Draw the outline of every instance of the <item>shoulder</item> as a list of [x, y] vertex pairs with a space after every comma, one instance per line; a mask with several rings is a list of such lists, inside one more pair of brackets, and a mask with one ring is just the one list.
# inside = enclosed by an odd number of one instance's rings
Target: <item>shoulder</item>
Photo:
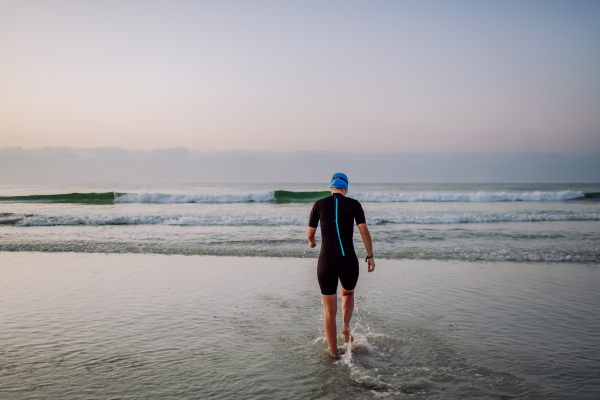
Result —
[[360, 202], [357, 200], [349, 198], [349, 200], [351, 200], [352, 207], [354, 210], [355, 215], [358, 215], [363, 214], [364, 216], [364, 211]]
[[312, 209], [319, 209], [319, 207], [323, 204], [323, 200], [325, 199], [321, 199], [316, 201], [315, 201], [312, 207]]
[[361, 206], [361, 203], [357, 200], [349, 197], [345, 197], [348, 201], [349, 202], [355, 205], [356, 206]]
[[332, 197], [330, 196], [323, 198], [316, 201], [315, 200], [314, 206], [317, 206], [322, 205], [331, 200]]

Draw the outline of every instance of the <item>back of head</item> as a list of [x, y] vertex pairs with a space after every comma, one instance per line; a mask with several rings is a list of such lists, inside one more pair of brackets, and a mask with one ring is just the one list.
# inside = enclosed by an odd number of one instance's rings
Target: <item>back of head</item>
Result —
[[330, 182], [330, 187], [333, 188], [348, 189], [348, 185], [349, 183], [348, 179], [346, 175], [342, 173], [335, 173], [332, 177], [331, 181]]

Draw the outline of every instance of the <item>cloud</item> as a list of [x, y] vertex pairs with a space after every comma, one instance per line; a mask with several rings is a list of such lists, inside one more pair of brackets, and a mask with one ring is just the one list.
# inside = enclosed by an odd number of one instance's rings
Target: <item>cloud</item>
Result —
[[98, 148], [80, 149], [76, 150], [77, 154], [83, 155], [93, 156], [97, 156], [115, 158], [125, 158], [130, 156], [130, 152], [126, 149], [115, 147], [96, 147]]
[[178, 147], [174, 148], [164, 148], [151, 150], [143, 153], [141, 153], [150, 156], [156, 156], [162, 158], [167, 158], [187, 156], [191, 155], [192, 153], [190, 150], [184, 147]]
[[385, 154], [351, 154], [327, 152], [262, 152], [240, 151], [202, 153], [182, 147], [132, 151], [115, 147], [90, 148], [50, 147], [38, 149], [17, 148], [0, 148], [0, 183], [128, 183], [171, 182], [176, 183], [199, 182], [319, 182], [328, 179], [332, 172], [346, 172], [354, 182], [600, 182], [600, 154], [584, 155], [521, 152], [511, 153], [407, 153]]

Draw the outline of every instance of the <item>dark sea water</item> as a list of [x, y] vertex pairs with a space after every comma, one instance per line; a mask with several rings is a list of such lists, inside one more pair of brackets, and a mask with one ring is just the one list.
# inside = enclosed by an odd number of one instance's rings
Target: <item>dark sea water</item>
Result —
[[[283, 398], [345, 399], [400, 398], [452, 399], [600, 399], [600, 184], [352, 185], [349, 195], [362, 201], [373, 238], [377, 269], [369, 275], [363, 262], [356, 292], [356, 307], [351, 327], [356, 340], [339, 360], [328, 356], [322, 325], [322, 303], [316, 279], [317, 249], [307, 248], [306, 227], [311, 203], [326, 194], [324, 185], [111, 185], [0, 186], [0, 399], [260, 399]], [[356, 242], [359, 258], [365, 247]]]

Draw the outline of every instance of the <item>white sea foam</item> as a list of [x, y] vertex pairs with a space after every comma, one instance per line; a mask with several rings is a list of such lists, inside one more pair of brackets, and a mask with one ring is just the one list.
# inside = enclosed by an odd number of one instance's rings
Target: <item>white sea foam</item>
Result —
[[[452, 193], [435, 192], [423, 193], [351, 193], [347, 195], [362, 202], [377, 202], [381, 203], [404, 202], [502, 202], [525, 201], [563, 201], [584, 198], [585, 194], [580, 191], [544, 192], [537, 191], [516, 193], [496, 192]], [[272, 202], [276, 200], [274, 192], [266, 192], [262, 193], [216, 194], [200, 194], [196, 195], [186, 194], [146, 193], [120, 195], [114, 199], [116, 203], [237, 203], [260, 202]], [[299, 202], [306, 202], [306, 199], [298, 199]]]
[[231, 194], [211, 194], [193, 195], [181, 194], [177, 195], [158, 193], [150, 193], [126, 194], [116, 197], [115, 202], [118, 203], [235, 203], [258, 202], [272, 202], [275, 198], [273, 192], [265, 193], [253, 193]]
[[586, 213], [563, 213], [559, 214], [543, 213], [486, 213], [480, 214], [474, 213], [470, 214], [466, 213], [462, 213], [442, 215], [431, 215], [413, 216], [409, 215], [391, 216], [383, 218], [370, 218], [367, 222], [373, 225], [377, 225], [389, 223], [396, 224], [454, 224], [477, 223], [519, 222], [572, 221], [600, 221], [600, 213], [594, 212], [588, 212]]
[[[209, 217], [205, 216], [161, 216], [129, 215], [108, 216], [96, 215], [77, 216], [27, 215], [12, 214], [0, 217], [0, 225], [35, 226], [64, 226], [87, 225], [93, 226], [116, 225], [188, 225], [211, 226], [307, 226], [308, 218], [304, 216], [262, 216], [258, 215]], [[460, 213], [440, 215], [392, 215], [384, 217], [374, 217], [366, 219], [369, 225], [395, 224], [457, 224], [480, 223], [517, 222], [571, 221], [600, 221], [600, 213], [596, 212], [566, 213]]]
[[534, 192], [508, 193], [504, 192], [487, 192], [465, 193], [440, 193], [436, 192], [428, 193], [349, 193], [348, 196], [356, 199], [362, 202], [379, 202], [383, 203], [394, 202], [502, 202], [525, 201], [560, 201], [571, 200], [585, 197], [584, 193], [580, 191], [541, 192], [536, 191]]
[[14, 216], [10, 219], [0, 220], [0, 225], [35, 226], [67, 226], [86, 225], [93, 226], [116, 225], [172, 225], [229, 226], [303, 226], [308, 224], [308, 218], [266, 217], [254, 217], [242, 218], [230, 217], [212, 218], [188, 216], [174, 217], [134, 216], [130, 215], [114, 216], [52, 216], [34, 215], [20, 218]]

